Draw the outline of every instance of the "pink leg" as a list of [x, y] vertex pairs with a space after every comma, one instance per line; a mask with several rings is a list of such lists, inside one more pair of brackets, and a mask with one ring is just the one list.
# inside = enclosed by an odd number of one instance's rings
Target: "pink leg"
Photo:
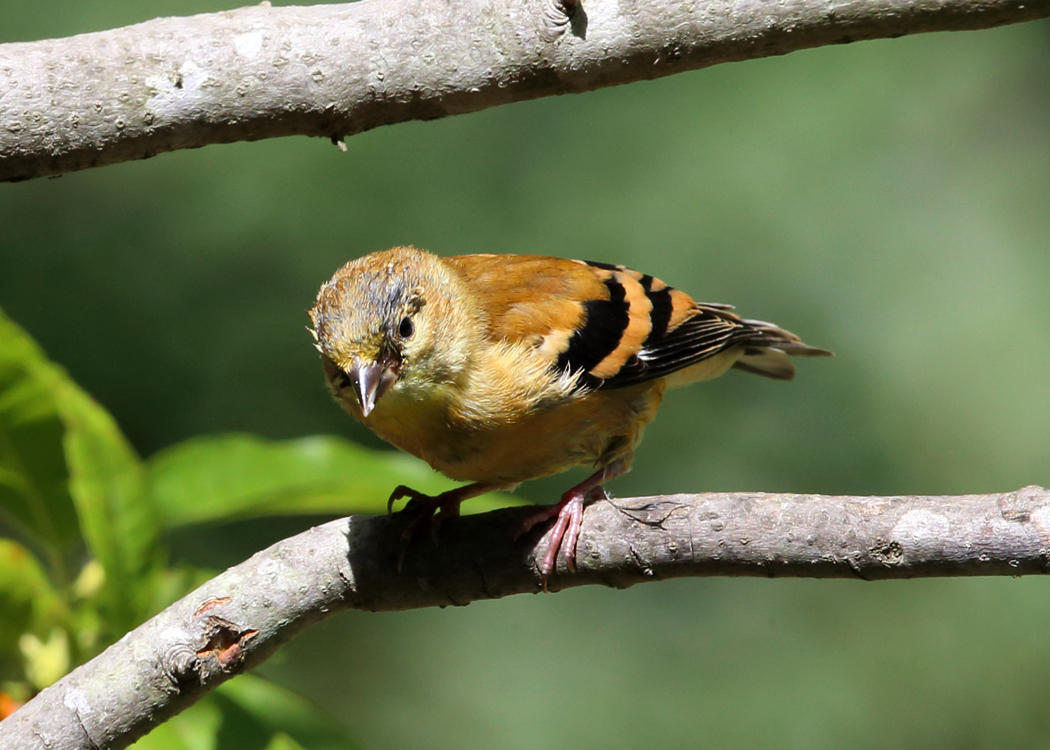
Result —
[[582, 482], [566, 491], [558, 503], [526, 519], [519, 530], [518, 536], [526, 533], [538, 524], [556, 518], [555, 522], [547, 535], [550, 540], [543, 558], [539, 563], [539, 569], [545, 590], [547, 579], [553, 571], [559, 550], [564, 552], [567, 568], [571, 571], [575, 571], [575, 552], [582, 525], [583, 511], [586, 503], [606, 496], [601, 483], [625, 472], [627, 467], [625, 461], [619, 460], [603, 467]]

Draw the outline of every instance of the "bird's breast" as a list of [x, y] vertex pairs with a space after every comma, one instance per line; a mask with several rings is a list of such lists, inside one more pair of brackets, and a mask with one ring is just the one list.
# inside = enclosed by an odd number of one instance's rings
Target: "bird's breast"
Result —
[[631, 388], [593, 392], [535, 410], [485, 416], [477, 411], [465, 419], [460, 395], [446, 393], [431, 399], [410, 399], [393, 391], [385, 396], [365, 423], [383, 439], [419, 457], [452, 479], [509, 486], [526, 480], [560, 472], [580, 464], [602, 464], [629, 457], [661, 400], [664, 384], [659, 380]]

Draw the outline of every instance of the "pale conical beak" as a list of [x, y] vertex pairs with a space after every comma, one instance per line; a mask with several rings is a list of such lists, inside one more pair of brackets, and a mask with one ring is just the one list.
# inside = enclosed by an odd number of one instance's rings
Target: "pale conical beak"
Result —
[[383, 396], [397, 380], [397, 374], [388, 364], [376, 362], [362, 363], [360, 359], [356, 359], [349, 372], [363, 416], [367, 418], [373, 410], [379, 398]]

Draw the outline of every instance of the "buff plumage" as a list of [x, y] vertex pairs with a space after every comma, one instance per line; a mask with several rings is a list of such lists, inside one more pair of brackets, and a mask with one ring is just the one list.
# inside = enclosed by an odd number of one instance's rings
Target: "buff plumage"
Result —
[[384, 440], [423, 459], [448, 477], [472, 483], [432, 498], [398, 486], [391, 498], [408, 497], [439, 515], [456, 514], [463, 499], [584, 464], [596, 465], [596, 474], [567, 491], [559, 503], [536, 514], [528, 525], [555, 518], [547, 553], [538, 565], [544, 581], [551, 574], [559, 548], [572, 568], [584, 503], [602, 494], [601, 482], [627, 470], [645, 425], [652, 419], [666, 388], [716, 377], [732, 367], [782, 380], [794, 377], [790, 355], [825, 355], [829, 352], [804, 345], [796, 335], [769, 323], [738, 318], [728, 305], [699, 303], [657, 279], [620, 266], [535, 255], [468, 255], [445, 258], [411, 247], [398, 247], [350, 261], [322, 287], [310, 315], [329, 387], [340, 404]]

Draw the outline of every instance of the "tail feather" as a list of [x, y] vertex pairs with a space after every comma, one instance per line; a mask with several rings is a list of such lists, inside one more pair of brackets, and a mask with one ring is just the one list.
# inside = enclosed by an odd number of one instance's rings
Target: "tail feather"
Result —
[[769, 322], [744, 319], [743, 323], [754, 331], [754, 336], [748, 341], [740, 358], [733, 364], [734, 368], [755, 374], [782, 380], [792, 380], [795, 374], [795, 369], [790, 356], [832, 356], [832, 352], [805, 344], [798, 336]]

